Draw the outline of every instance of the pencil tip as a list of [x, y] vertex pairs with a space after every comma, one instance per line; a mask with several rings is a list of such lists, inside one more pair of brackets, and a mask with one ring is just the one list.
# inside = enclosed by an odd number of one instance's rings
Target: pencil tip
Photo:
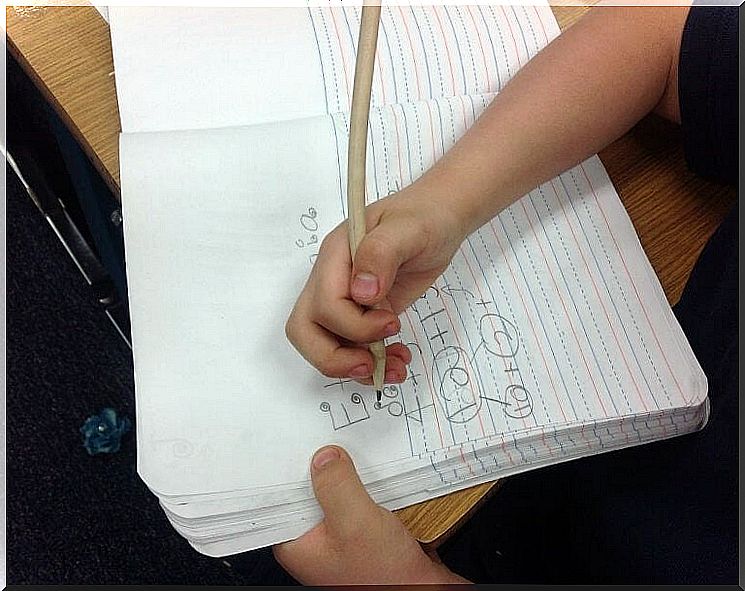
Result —
[[382, 391], [379, 389], [377, 389], [376, 392], [376, 398], [378, 403], [382, 402], [381, 401], [382, 395]]

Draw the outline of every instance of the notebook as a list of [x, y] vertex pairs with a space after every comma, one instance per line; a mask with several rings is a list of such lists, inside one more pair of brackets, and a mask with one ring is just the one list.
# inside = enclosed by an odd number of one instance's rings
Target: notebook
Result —
[[[284, 541], [305, 533], [323, 518], [309, 481], [309, 461], [317, 447], [334, 443], [348, 449], [373, 500], [392, 510], [526, 470], [688, 433], [704, 427], [708, 416], [707, 381], [668, 304], [625, 211], [599, 159], [595, 156], [532, 191], [466, 239], [448, 269], [401, 317], [401, 339], [414, 355], [404, 383], [386, 386], [379, 404], [372, 389], [348, 380], [325, 378], [308, 365], [284, 338], [284, 323], [314, 262], [323, 236], [346, 218], [346, 161], [350, 105], [360, 7], [290, 8], [111, 8], [109, 13], [122, 131], [120, 140], [121, 182], [136, 388], [138, 470], [176, 530], [204, 555], [222, 556]], [[457, 141], [520, 67], [560, 33], [549, 6], [387, 6], [383, 8], [373, 82], [367, 156], [367, 192], [369, 203], [401, 189], [420, 176]]]

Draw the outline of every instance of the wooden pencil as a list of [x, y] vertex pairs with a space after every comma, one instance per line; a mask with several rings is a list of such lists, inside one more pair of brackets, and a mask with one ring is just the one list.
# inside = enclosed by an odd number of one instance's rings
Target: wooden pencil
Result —
[[[353, 262], [358, 247], [366, 232], [365, 209], [365, 186], [367, 134], [372, 81], [381, 7], [365, 3], [362, 8], [350, 118], [350, 131], [348, 153], [347, 185], [348, 225], [350, 249]], [[384, 341], [378, 341], [368, 345], [374, 359], [373, 382], [379, 403], [384, 382], [386, 358]]]

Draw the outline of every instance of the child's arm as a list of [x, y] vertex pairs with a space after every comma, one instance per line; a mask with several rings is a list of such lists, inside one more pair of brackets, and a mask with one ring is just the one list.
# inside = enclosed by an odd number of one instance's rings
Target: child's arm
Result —
[[597, 152], [622, 135], [652, 110], [679, 122], [677, 67], [681, 35], [688, 7], [632, 7], [628, 8], [596, 8], [527, 64], [495, 99], [471, 129], [422, 180], [421, 189], [449, 193], [448, 202], [457, 204], [460, 217], [467, 222], [467, 231], [474, 231], [519, 197]]
[[[317, 262], [286, 326], [288, 338], [304, 357], [327, 376], [350, 376], [368, 384], [373, 360], [367, 349], [348, 345], [373, 341], [395, 333], [400, 326], [397, 314], [417, 298], [441, 274], [465, 237], [529, 190], [592, 155], [627, 131], [646, 114], [654, 110], [672, 119], [679, 119], [677, 92], [677, 66], [681, 35], [688, 9], [684, 7], [637, 7], [629, 8], [597, 8], [542, 51], [515, 76], [461, 140], [426, 174], [403, 190], [368, 207], [368, 233], [357, 252], [354, 270], [350, 266], [345, 225], [338, 227], [324, 241]], [[402, 381], [411, 355], [399, 343], [388, 348], [387, 381]], [[359, 304], [389, 308], [365, 311]]]

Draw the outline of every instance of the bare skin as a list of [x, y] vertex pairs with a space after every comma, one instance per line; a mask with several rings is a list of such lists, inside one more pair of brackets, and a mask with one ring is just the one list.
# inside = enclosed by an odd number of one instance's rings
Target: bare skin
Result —
[[428, 557], [396, 516], [374, 503], [361, 483], [350, 458], [343, 449], [331, 445], [318, 451], [313, 458], [311, 472], [315, 492], [326, 518], [317, 526], [299, 539], [274, 547], [275, 557], [290, 574], [306, 585], [399, 584], [434, 584], [439, 583], [462, 584], [469, 582]]

